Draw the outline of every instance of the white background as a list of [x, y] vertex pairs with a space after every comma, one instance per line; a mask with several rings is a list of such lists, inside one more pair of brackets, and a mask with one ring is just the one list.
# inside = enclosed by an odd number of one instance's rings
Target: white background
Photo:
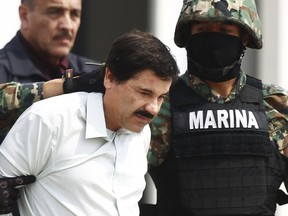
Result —
[[16, 33], [20, 26], [20, 23], [18, 13], [18, 7], [20, 3], [20, 0], [0, 0], [0, 48], [1, 48], [8, 42], [9, 42]]

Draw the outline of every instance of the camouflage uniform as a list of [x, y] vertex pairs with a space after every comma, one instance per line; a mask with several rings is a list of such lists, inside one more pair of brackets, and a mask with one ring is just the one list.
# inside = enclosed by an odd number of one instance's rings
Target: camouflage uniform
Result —
[[4, 84], [0, 84], [0, 137], [4, 137], [4, 136], [10, 129], [16, 120], [21, 114], [28, 107], [35, 102], [43, 99], [43, 82], [21, 84], [14, 82]]
[[[219, 168], [219, 173], [210, 183], [209, 179], [205, 179], [205, 174], [209, 173], [208, 176], [215, 171], [211, 168], [214, 161], [213, 159], [203, 162], [203, 167], [199, 167], [199, 170], [193, 170], [197, 165], [201, 166], [200, 159], [196, 157], [191, 158], [178, 154], [179, 161], [172, 152], [178, 149], [174, 148], [170, 151], [173, 133], [172, 134], [172, 106], [168, 97], [162, 106], [158, 115], [151, 124], [152, 136], [148, 159], [150, 164], [155, 165], [161, 164], [161, 166], [151, 166], [149, 171], [154, 181], [157, 188], [157, 204], [155, 208], [156, 215], [199, 215], [240, 215], [258, 215], [258, 210], [252, 210], [257, 204], [249, 203], [252, 207], [244, 213], [241, 208], [250, 208], [241, 202], [245, 199], [245, 195], [235, 195], [229, 191], [234, 191], [233, 186], [227, 186], [227, 190], [222, 188], [220, 179], [225, 175], [226, 170], [217, 167], [223, 161], [215, 164], [215, 169]], [[231, 91], [228, 96], [224, 98], [196, 75], [194, 71], [189, 68], [189, 62], [191, 55], [189, 57], [189, 49], [191, 45], [191, 26], [193, 23], [206, 22], [229, 23], [240, 26], [241, 30], [239, 39], [243, 39], [245, 31], [249, 36], [247, 47], [255, 49], [261, 49], [263, 45], [261, 30], [261, 23], [259, 18], [254, 0], [185, 0], [176, 27], [174, 38], [176, 45], [180, 47], [185, 47], [187, 51], [188, 70], [180, 77], [186, 84], [209, 103], [224, 104], [228, 106], [238, 99], [241, 91], [246, 84], [247, 77], [243, 70], [237, 71], [237, 79]], [[288, 92], [279, 86], [266, 84], [262, 83], [263, 105], [268, 122], [270, 140], [278, 144], [279, 150], [283, 155], [288, 156]], [[193, 134], [183, 133], [186, 138], [180, 139], [180, 133], [174, 136], [176, 144], [183, 152], [189, 148], [179, 147], [180, 142]], [[275, 198], [273, 202], [267, 204], [263, 201], [259, 206], [272, 206], [271, 210], [263, 211], [267, 216], [274, 210]], [[192, 103], [188, 103], [182, 106], [183, 114], [192, 110]], [[217, 70], [223, 74], [230, 65], [226, 65]], [[179, 114], [180, 104], [173, 106], [175, 108], [174, 113]], [[185, 88], [182, 89], [186, 90], [182, 99], [184, 100], [188, 98], [185, 94], [191, 92]], [[179, 96], [181, 81], [176, 88], [177, 96]], [[234, 189], [245, 188], [240, 183]], [[184, 119], [175, 115], [176, 122]], [[230, 207], [231, 199], [235, 201], [232, 208]], [[217, 191], [223, 192], [223, 196], [218, 196]], [[202, 185], [196, 190], [192, 190], [198, 186], [197, 184]], [[282, 166], [278, 168], [286, 172]], [[187, 147], [188, 140], [183, 146]], [[258, 195], [246, 193], [251, 196]], [[203, 34], [207, 33], [204, 28]], [[284, 159], [280, 164], [284, 164]], [[267, 191], [267, 196], [271, 195]], [[233, 214], [229, 211], [233, 209]], [[206, 145], [212, 145], [211, 142]], [[211, 165], [211, 167], [205, 165], [207, 164]], [[202, 140], [207, 141], [204, 137]], [[197, 51], [201, 49], [197, 47]], [[280, 180], [285, 176], [281, 176]], [[235, 161], [239, 159], [236, 157]], [[278, 181], [276, 187], [278, 187]]]
[[[238, 25], [249, 34], [250, 39], [246, 47], [261, 49], [263, 45], [261, 30], [261, 24], [254, 1], [250, 0], [185, 0], [176, 27], [174, 40], [177, 46], [181, 47], [185, 47], [191, 30], [191, 23], [196, 22], [218, 22], [233, 23]], [[269, 121], [270, 133], [270, 139], [276, 141], [282, 154], [288, 156], [288, 92], [279, 86], [273, 85], [263, 84], [264, 105], [266, 109], [266, 114]], [[150, 163], [156, 165], [162, 163], [167, 154], [170, 145], [171, 127], [171, 113], [168, 99], [162, 106], [161, 110], [157, 118], [151, 123], [152, 135], [152, 139], [150, 151], [148, 157]], [[191, 76], [188, 71], [180, 77], [193, 89], [209, 101], [216, 103], [224, 103], [234, 99], [238, 92], [246, 84], [246, 74], [242, 71], [238, 80], [227, 99], [223, 99], [218, 93], [209, 88], [209, 86], [198, 78], [192, 75]]]
[[[264, 105], [269, 123], [270, 135], [270, 139], [276, 142], [279, 146], [279, 151], [288, 157], [288, 92], [279, 86], [273, 85], [263, 84]], [[151, 123], [152, 135], [152, 140], [150, 150], [148, 156], [149, 162], [154, 165], [162, 163], [167, 154], [170, 146], [171, 118], [171, 114], [169, 106], [169, 101], [167, 100], [162, 106], [157, 118]], [[236, 95], [246, 83], [246, 76], [244, 72], [240, 72], [240, 77], [228, 97], [224, 99], [216, 92], [209, 88], [209, 86], [198, 78], [189, 74], [188, 71], [179, 78], [184, 80], [187, 84], [203, 97], [212, 102], [222, 104], [235, 99]]]

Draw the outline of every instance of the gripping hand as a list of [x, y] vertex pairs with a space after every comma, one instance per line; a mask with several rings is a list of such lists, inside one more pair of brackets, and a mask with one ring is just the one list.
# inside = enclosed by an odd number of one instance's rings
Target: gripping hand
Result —
[[105, 89], [103, 84], [104, 76], [101, 68], [99, 68], [91, 72], [86, 73], [82, 73], [80, 76], [74, 77], [73, 76], [73, 71], [72, 69], [68, 69], [65, 73], [65, 81], [63, 87], [64, 93], [68, 93], [81, 91], [88, 92], [99, 92], [104, 93]]
[[36, 179], [35, 176], [29, 175], [31, 176], [22, 176], [10, 178], [0, 178], [0, 214], [5, 214], [10, 213], [12, 209], [12, 205], [13, 201], [19, 198], [19, 192], [17, 188], [14, 187], [25, 185], [28, 184], [35, 182]]

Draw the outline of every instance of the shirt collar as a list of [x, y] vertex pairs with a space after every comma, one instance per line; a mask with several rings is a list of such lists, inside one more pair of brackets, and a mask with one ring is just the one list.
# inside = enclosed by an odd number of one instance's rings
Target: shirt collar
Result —
[[103, 137], [107, 137], [105, 118], [103, 106], [103, 94], [101, 93], [90, 93], [89, 95], [88, 93], [87, 106], [86, 127], [86, 131], [85, 138], [87, 139], [92, 138]]
[[[90, 138], [104, 137], [110, 140], [111, 136], [110, 132], [114, 132], [113, 131], [106, 129], [105, 114], [104, 115], [103, 102], [103, 94], [101, 93], [90, 93], [89, 95], [88, 93], [87, 106], [86, 127], [86, 131], [85, 138], [89, 139]], [[119, 128], [112, 137], [112, 140], [116, 134], [137, 134], [124, 128]]]

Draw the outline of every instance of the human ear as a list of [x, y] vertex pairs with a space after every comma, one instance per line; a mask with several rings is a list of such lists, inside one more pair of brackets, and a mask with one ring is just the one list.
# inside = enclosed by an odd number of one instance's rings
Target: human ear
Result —
[[243, 32], [242, 35], [242, 42], [245, 47], [246, 47], [248, 43], [250, 40], [250, 36], [247, 32]]
[[108, 67], [106, 67], [105, 70], [104, 81], [104, 85], [106, 89], [106, 90], [111, 88], [113, 84], [114, 79], [113, 76], [113, 75]]
[[19, 17], [21, 21], [21, 29], [27, 29], [28, 27], [28, 9], [26, 5], [22, 4], [21, 4], [18, 9]]

